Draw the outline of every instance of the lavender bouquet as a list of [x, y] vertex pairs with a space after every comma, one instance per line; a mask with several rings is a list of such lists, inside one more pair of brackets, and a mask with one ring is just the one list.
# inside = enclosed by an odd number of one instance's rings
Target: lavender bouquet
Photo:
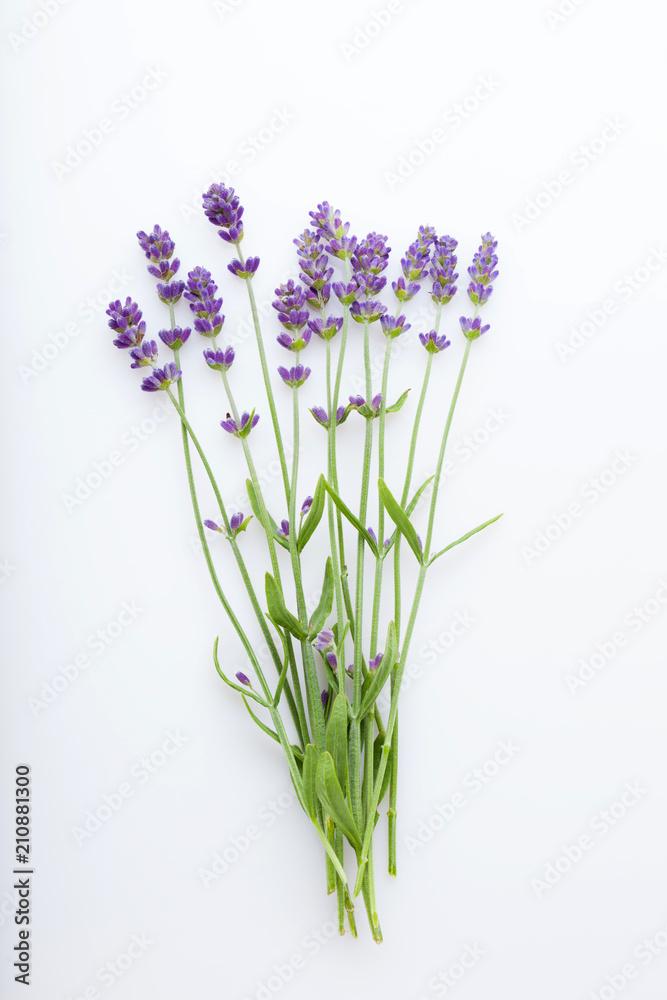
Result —
[[[279, 417], [252, 283], [261, 260], [242, 255], [244, 209], [233, 189], [214, 183], [203, 196], [204, 214], [237, 255], [226, 268], [246, 285], [284, 494], [278, 501], [262, 490], [249, 440], [261, 417], [254, 409], [240, 411], [232, 385], [233, 348], [219, 343], [224, 321], [218, 286], [207, 269], [196, 266], [182, 282], [170, 234], [156, 225], [151, 233], [137, 233], [161, 302], [169, 309], [169, 325], [156, 334], [169, 355], [162, 360], [156, 339], [149, 339], [139, 306], [131, 299], [112, 302], [107, 311], [117, 347], [129, 350], [132, 368], [148, 369], [140, 387], [147, 392], [165, 391], [180, 417], [185, 464], [198, 535], [215, 591], [247, 657], [247, 668], [233, 679], [226, 675], [215, 639], [214, 660], [218, 675], [240, 698], [259, 730], [282, 747], [298, 800], [325, 852], [328, 892], [337, 892], [338, 930], [356, 932], [354, 901], [362, 895], [374, 941], [382, 941], [375, 894], [373, 839], [381, 804], [387, 799], [389, 873], [396, 875], [397, 723], [401, 683], [429, 567], [446, 552], [498, 519], [494, 517], [438, 549], [435, 543], [436, 516], [445, 448], [472, 345], [488, 328], [477, 315], [491, 296], [497, 272], [496, 240], [486, 233], [468, 271], [471, 315], [459, 318], [464, 348], [454, 392], [443, 424], [433, 476], [413, 488], [413, 468], [434, 359], [452, 345], [440, 330], [442, 311], [457, 293], [457, 241], [424, 225], [400, 262], [401, 273], [391, 285], [397, 306], [393, 315], [377, 296], [385, 289], [390, 250], [385, 236], [372, 232], [362, 239], [349, 235], [349, 224], [325, 201], [310, 213], [311, 225], [295, 240], [302, 284], [289, 280], [274, 290], [279, 344], [292, 355], [274, 379], [291, 392], [293, 417], [290, 464]], [[194, 331], [205, 338], [204, 363], [220, 377], [228, 411], [220, 428], [241, 447], [248, 470], [247, 491], [252, 513], [226, 510], [214, 471], [187, 416], [181, 354], [192, 335], [191, 327], [176, 325], [176, 305], [182, 297], [189, 303]], [[408, 391], [388, 405], [387, 388], [393, 341], [411, 328], [402, 311], [425, 283], [433, 303], [432, 329], [418, 334], [425, 351], [424, 371], [401, 488], [392, 491], [385, 480], [388, 427], [407, 401]], [[310, 348], [313, 364], [325, 367], [326, 399], [308, 411], [323, 431], [321, 469], [307, 467], [313, 493], [300, 500], [299, 441], [303, 387], [312, 373], [300, 360], [315, 335], [324, 345]], [[266, 676], [256, 650], [257, 638], [245, 632], [227, 596], [236, 584], [223, 588], [213, 549], [219, 534], [227, 541], [275, 671], [273, 680]], [[340, 491], [338, 449], [351, 413], [366, 421], [358, 505]], [[340, 400], [349, 330], [358, 329], [363, 341], [365, 393]], [[261, 532], [270, 564], [260, 593], [251, 579], [242, 548]], [[203, 520], [192, 466], [195, 457], [204, 468], [218, 511], [215, 520]], [[309, 616], [304, 589], [304, 560], [311, 552], [317, 557], [322, 585], [318, 604]], [[382, 334], [386, 343], [379, 393], [372, 385], [370, 336]], [[417, 561], [418, 573], [407, 616], [403, 615], [402, 557]], [[323, 520], [328, 528], [328, 557], [307, 545]], [[381, 621], [383, 586], [388, 575], [393, 591], [391, 621]], [[423, 541], [414, 520], [430, 497]], [[386, 720], [377, 705], [386, 684], [391, 693]], [[370, 503], [376, 504], [375, 527], [368, 526]], [[348, 880], [350, 852], [356, 861], [356, 874]], [[278, 505], [288, 514], [276, 521]], [[429, 425], [429, 444], [438, 431]], [[363, 613], [372, 605], [369, 623]]]

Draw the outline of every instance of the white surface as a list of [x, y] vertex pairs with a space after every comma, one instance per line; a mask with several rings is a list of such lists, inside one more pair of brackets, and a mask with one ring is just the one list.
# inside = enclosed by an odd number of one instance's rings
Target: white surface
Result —
[[[26, 760], [34, 769], [33, 1000], [102, 997], [332, 998], [341, 994], [512, 1000], [665, 999], [667, 955], [641, 951], [644, 938], [667, 944], [665, 899], [665, 604], [639, 628], [626, 618], [656, 594], [667, 576], [665, 537], [665, 243], [664, 43], [653, 3], [586, 0], [553, 24], [554, 3], [393, 3], [391, 19], [366, 45], [360, 31], [385, 4], [287, 2], [83, 4], [52, 5], [49, 19], [13, 0], [4, 17], [5, 177], [3, 188], [3, 536], [3, 794], [10, 807], [14, 766]], [[397, 260], [422, 222], [458, 236], [461, 273], [485, 229], [498, 235], [501, 276], [485, 315], [493, 330], [475, 346], [451, 443], [481, 428], [491, 408], [506, 413], [502, 427], [447, 481], [444, 542], [502, 509], [503, 521], [441, 562], [432, 577], [410, 662], [420, 671], [402, 700], [398, 881], [389, 880], [378, 857], [378, 898], [386, 945], [373, 946], [359, 911], [360, 940], [311, 937], [336, 916], [324, 885], [319, 845], [296, 808], [269, 805], [290, 788], [284, 762], [213, 673], [213, 636], [230, 636], [196, 550], [175, 417], [135, 433], [161, 399], [138, 392], [138, 379], [112, 345], [104, 313], [112, 273], [130, 275], [120, 293], [138, 299], [154, 331], [165, 321], [133, 234], [158, 222], [172, 232], [185, 271], [199, 262], [211, 268], [223, 288], [228, 334], [248, 315], [241, 286], [225, 270], [228, 252], [198, 209], [200, 192], [233, 160], [240, 166], [233, 181], [246, 207], [246, 250], [263, 258], [255, 287], [261, 301], [296, 263], [291, 242], [322, 198], [339, 207], [355, 233], [387, 232]], [[192, 410], [232, 499], [244, 485], [239, 450], [215, 428], [223, 413], [204, 371]], [[436, 365], [429, 415], [438, 420], [460, 355], [461, 298], [446, 311], [454, 346]], [[260, 832], [251, 849], [206, 889], [197, 874], [252, 824]], [[564, 679], [621, 629], [629, 641], [574, 695]], [[103, 827], [79, 846], [72, 830], [126, 781], [134, 792]], [[84, 502], [68, 511], [62, 497], [115, 450], [124, 461]], [[554, 887], [539, 895], [531, 883], [586, 833], [592, 845]], [[29, 707], [66, 664], [86, 651], [91, 664], [42, 712]], [[492, 757], [503, 739], [521, 748], [477, 796], [465, 775]], [[240, 346], [234, 376], [243, 402], [261, 405], [251, 341]], [[60, 180], [53, 165], [105, 118], [112, 124], [97, 147]], [[575, 501], [582, 514], [544, 553], [529, 560], [524, 549]], [[467, 803], [422, 849], [407, 843], [456, 791]], [[610, 298], [618, 308], [565, 360], [556, 348]], [[7, 1000], [24, 995], [11, 970], [15, 929], [3, 905], [1, 973]], [[144, 610], [98, 655], [87, 638], [114, 621], [126, 601]], [[386, 177], [437, 128], [444, 141], [400, 184]], [[628, 782], [646, 790], [604, 836], [597, 815], [620, 798]], [[134, 934], [151, 942], [120, 978], [98, 978], [98, 969], [125, 953]], [[476, 621], [436, 662], [424, 646], [446, 633], [457, 612]], [[176, 729], [188, 740], [145, 782], [141, 764]], [[564, 170], [571, 182], [525, 225], [516, 216]], [[393, 389], [415, 385], [423, 358], [416, 346], [393, 371]], [[619, 449], [633, 458], [604, 495], [586, 484], [611, 465]], [[468, 947], [485, 953], [453, 988], [440, 979]], [[13, 851], [7, 824], [1, 840], [0, 895], [8, 904]], [[248, 139], [269, 126], [277, 111], [290, 121], [252, 158]], [[660, 248], [662, 265], [629, 295], [625, 276], [641, 267]], [[255, 440], [262, 468], [271, 461], [266, 406]], [[155, 87], [132, 109], [123, 100], [151, 69]], [[25, 372], [54, 337], [63, 345], [42, 371]], [[479, 88], [479, 107], [463, 122], [455, 109]], [[261, 989], [296, 954], [298, 971]], [[239, 656], [236, 642], [224, 640], [229, 665]], [[604, 134], [591, 161], [580, 150]], [[347, 391], [361, 360], [351, 354]], [[613, 979], [630, 962], [637, 976]]]

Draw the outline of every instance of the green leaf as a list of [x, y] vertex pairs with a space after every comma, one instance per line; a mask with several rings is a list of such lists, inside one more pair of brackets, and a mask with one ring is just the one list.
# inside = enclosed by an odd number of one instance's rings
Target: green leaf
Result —
[[[387, 734], [378, 734], [374, 742], [373, 767], [373, 784], [375, 786], [383, 753], [384, 742]], [[384, 774], [378, 804], [384, 799], [389, 786], [391, 775], [391, 768], [388, 763]]]
[[265, 578], [265, 585], [267, 604], [270, 618], [273, 623], [288, 630], [297, 640], [303, 640], [307, 638], [308, 634], [296, 617], [288, 611], [284, 603], [280, 589], [274, 578], [267, 572]]
[[423, 565], [423, 553], [416, 530], [403, 509], [393, 496], [382, 478], [378, 482], [378, 488], [381, 500], [389, 515], [405, 538], [412, 549], [420, 564]]
[[246, 686], [242, 686], [233, 682], [225, 675], [220, 667], [217, 652], [219, 637], [216, 637], [214, 644], [214, 661], [217, 672], [221, 678], [229, 687], [245, 696], [254, 700], [265, 708], [270, 708], [266, 701], [265, 701]]
[[406, 390], [399, 398], [395, 403], [387, 407], [385, 412], [389, 413], [398, 412], [402, 407], [406, 401], [410, 390]]
[[356, 851], [361, 849], [361, 837], [346, 801], [336, 773], [335, 765], [331, 754], [326, 751], [321, 754], [317, 765], [316, 780], [317, 794], [326, 811], [331, 817]]
[[499, 519], [504, 514], [500, 514], [487, 521], [468, 532], [455, 541], [448, 545], [431, 557], [428, 563], [429, 566], [443, 554], [452, 548], [460, 544], [472, 536], [485, 528]]
[[357, 718], [361, 720], [372, 710], [379, 695], [395, 663], [397, 654], [395, 625], [391, 621], [388, 628], [386, 645], [380, 664], [376, 670], [369, 672], [363, 683], [361, 695], [361, 704]]
[[406, 507], [406, 513], [409, 517], [416, 507], [420, 498], [427, 486], [431, 483], [435, 476], [433, 475], [426, 480], [418, 489]]
[[334, 762], [337, 776], [342, 789], [346, 788], [348, 768], [347, 749], [348, 703], [345, 693], [341, 692], [333, 701], [326, 732], [326, 749], [330, 754]]
[[308, 813], [313, 820], [316, 820], [318, 797], [317, 799], [316, 779], [318, 756], [317, 750], [314, 745], [308, 744], [305, 749], [302, 773], [303, 789]]
[[314, 639], [321, 630], [326, 620], [332, 609], [334, 593], [334, 581], [331, 557], [328, 557], [325, 566], [325, 570], [322, 590], [319, 602], [314, 612], [309, 625], [309, 640]]
[[280, 742], [279, 738], [276, 732], [268, 727], [257, 717], [248, 704], [245, 692], [242, 696], [244, 703], [250, 715], [261, 730], [277, 742]]
[[376, 544], [372, 537], [366, 529], [350, 510], [332, 487], [323, 479], [324, 489], [329, 493], [334, 503], [345, 517], [362, 536], [371, 549], [376, 558], [379, 558], [379, 552]]
[[325, 500], [324, 478], [322, 474], [318, 480], [310, 509], [302, 523], [298, 534], [297, 543], [297, 550], [301, 552], [316, 529], [321, 519], [324, 510]]
[[[249, 499], [253, 512], [266, 532], [267, 529], [263, 522], [261, 508], [251, 480], [247, 478], [246, 485]], [[289, 550], [289, 543], [287, 539], [278, 532], [278, 525], [267, 511], [267, 516], [269, 524], [269, 532], [277, 542], [285, 548]]]

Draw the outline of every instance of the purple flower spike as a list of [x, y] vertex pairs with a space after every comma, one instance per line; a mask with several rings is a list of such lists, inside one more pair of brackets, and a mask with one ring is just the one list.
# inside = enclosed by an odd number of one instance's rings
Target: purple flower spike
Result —
[[185, 294], [185, 298], [191, 302], [198, 302], [208, 298], [214, 298], [219, 288], [213, 280], [210, 272], [205, 268], [198, 266], [188, 273], [188, 277], [187, 286], [188, 290]]
[[142, 313], [137, 304], [128, 296], [123, 306], [119, 299], [110, 303], [106, 313], [110, 318], [108, 325], [118, 335], [114, 341], [114, 345], [121, 349], [136, 347], [140, 345], [145, 335], [146, 325], [142, 318]]
[[204, 520], [203, 523], [206, 527], [213, 531], [221, 532], [223, 531], [222, 527], [215, 522], [211, 520]]
[[347, 284], [343, 282], [337, 282], [333, 283], [332, 288], [342, 305], [350, 305], [356, 301], [356, 297], [359, 291], [359, 285], [354, 281]]
[[384, 314], [380, 319], [383, 332], [388, 339], [394, 339], [411, 328], [411, 324], [405, 322], [406, 318], [403, 314], [397, 318]]
[[180, 268], [180, 260], [172, 259], [175, 247], [174, 243], [170, 238], [168, 231], [162, 229], [156, 224], [150, 234], [143, 231], [137, 233], [139, 244], [146, 257], [151, 263], [147, 269], [149, 273], [160, 281], [168, 283]]
[[233, 188], [228, 188], [222, 183], [211, 185], [206, 193], [202, 195], [204, 213], [212, 224], [218, 228], [220, 237], [228, 243], [239, 244], [243, 237], [243, 224], [241, 220], [244, 210]]
[[447, 235], [435, 239], [431, 249], [432, 266], [428, 272], [433, 281], [431, 296], [436, 305], [443, 305], [451, 301], [457, 290], [455, 283], [459, 275], [455, 271], [457, 260], [454, 252], [458, 244], [454, 238]]
[[336, 654], [333, 651], [327, 652], [326, 657], [327, 662], [331, 669], [335, 672], [338, 668], [338, 663]]
[[332, 631], [328, 629], [320, 631], [313, 643], [314, 648], [324, 652], [335, 648], [335, 644], [334, 635]]
[[252, 413], [244, 412], [241, 417], [240, 424], [240, 428], [236, 423], [228, 413], [227, 419], [221, 421], [221, 427], [229, 433], [241, 438], [246, 437], [256, 425], [259, 419], [259, 415], [256, 415], [253, 409]]
[[498, 260], [495, 250], [497, 243], [489, 232], [482, 236], [482, 243], [473, 258], [473, 264], [468, 270], [468, 274], [471, 280], [468, 289], [469, 298], [474, 305], [481, 306], [487, 302], [493, 291], [492, 283], [498, 276], [499, 272], [496, 268]]
[[235, 357], [235, 353], [232, 347], [229, 347], [224, 350], [216, 350], [208, 349], [204, 350], [203, 355], [207, 363], [212, 370], [221, 371], [226, 371], [230, 369]]
[[365, 302], [361, 302], [355, 301], [352, 305], [350, 311], [353, 319], [360, 323], [372, 323], [386, 313], [387, 307], [378, 300], [370, 300]]
[[238, 260], [233, 260], [228, 266], [228, 270], [233, 274], [243, 279], [252, 278], [257, 271], [260, 261], [260, 257], [248, 257], [247, 261], [243, 264]]
[[157, 290], [158, 296], [163, 303], [168, 304], [174, 304], [178, 302], [182, 295], [185, 289], [185, 283], [181, 281], [176, 281], [169, 284], [157, 283]]
[[313, 496], [308, 496], [304, 501], [301, 507], [301, 516], [307, 514], [311, 507], [313, 502]]
[[181, 378], [182, 372], [176, 368], [176, 364], [168, 363], [162, 368], [155, 368], [152, 374], [143, 380], [141, 386], [142, 390], [152, 392], [160, 390], [165, 390], [172, 384], [176, 382]]
[[422, 344], [428, 352], [434, 354], [442, 351], [451, 345], [451, 341], [448, 340], [445, 335], [439, 335], [434, 329], [426, 333], [420, 333], [419, 338]]
[[478, 338], [490, 329], [490, 325], [481, 326], [481, 321], [480, 317], [469, 319], [464, 317], [460, 317], [460, 323], [462, 331], [468, 340], [473, 340]]
[[343, 324], [343, 318], [331, 316], [325, 320], [319, 319], [312, 320], [308, 322], [308, 327], [310, 331], [325, 341], [331, 340], [342, 328]]
[[190, 328], [182, 328], [177, 326], [172, 329], [167, 329], [159, 331], [158, 335], [165, 345], [174, 350], [180, 349], [190, 336], [191, 332]]
[[236, 674], [237, 680], [242, 684], [246, 686], [251, 687], [251, 682], [247, 676], [243, 672], [239, 671]]
[[326, 200], [317, 206], [317, 211], [308, 213], [315, 226], [318, 234], [320, 238], [340, 238], [349, 232], [349, 223], [343, 223], [341, 215], [339, 210], [333, 210], [328, 202]]
[[311, 373], [311, 369], [309, 369], [300, 364], [289, 369], [289, 370], [282, 366], [278, 368], [278, 372], [285, 384], [295, 388], [301, 387], [305, 382]]
[[369, 660], [368, 666], [370, 671], [375, 671], [379, 666], [383, 658], [384, 653], [379, 653], [373, 658]]
[[141, 367], [148, 366], [154, 367], [157, 362], [158, 356], [158, 349], [155, 341], [148, 341], [144, 340], [141, 345], [135, 348], [130, 351], [130, 357], [134, 360], [130, 367], [134, 369]]

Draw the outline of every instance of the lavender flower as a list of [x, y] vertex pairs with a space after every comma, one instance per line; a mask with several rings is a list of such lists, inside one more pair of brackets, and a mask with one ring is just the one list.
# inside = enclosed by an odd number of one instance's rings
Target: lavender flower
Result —
[[148, 366], [154, 367], [157, 362], [158, 356], [158, 349], [155, 341], [148, 341], [144, 340], [141, 345], [135, 348], [130, 351], [130, 357], [134, 360], [130, 367], [134, 369], [141, 367]]
[[143, 391], [152, 392], [160, 390], [165, 390], [172, 384], [176, 382], [181, 378], [182, 372], [172, 363], [168, 363], [162, 368], [154, 368], [153, 373], [142, 381], [141, 387]]
[[378, 416], [382, 402], [382, 394], [378, 394], [371, 400], [370, 404], [361, 396], [349, 396], [349, 402], [350, 408], [356, 410], [363, 416], [369, 418], [374, 418]]
[[297, 247], [297, 254], [300, 258], [300, 268], [302, 272], [302, 280], [307, 287], [306, 302], [314, 309], [323, 310], [328, 303], [331, 292], [330, 280], [333, 275], [333, 269], [329, 265], [329, 259], [325, 251], [324, 245], [319, 241], [318, 233], [306, 229], [300, 236], [293, 241]]
[[146, 325], [142, 318], [142, 313], [138, 305], [128, 295], [123, 306], [119, 300], [112, 301], [106, 311], [110, 318], [108, 326], [118, 334], [113, 342], [118, 348], [123, 349], [140, 346], [145, 334]]
[[303, 502], [301, 507], [300, 516], [302, 517], [306, 515], [309, 511], [311, 507], [313, 502], [313, 496], [308, 496]]
[[227, 265], [230, 272], [243, 279], [252, 278], [257, 271], [260, 261], [260, 257], [248, 257], [244, 265], [236, 259]]
[[[278, 310], [278, 318], [287, 331], [295, 332], [300, 330], [308, 323], [309, 315], [307, 309], [303, 308], [306, 302], [306, 295], [301, 285], [297, 285], [291, 278], [287, 283], [281, 285], [274, 290], [278, 298], [272, 303], [274, 309]], [[310, 338], [310, 332], [306, 338], [305, 334], [302, 338], [306, 344]], [[289, 348], [298, 350], [303, 348]]]
[[158, 335], [165, 345], [169, 347], [173, 350], [179, 350], [188, 339], [191, 333], [191, 328], [182, 328], [177, 326], [172, 329], [166, 329], [159, 331]]
[[253, 409], [252, 413], [244, 412], [240, 419], [240, 428], [229, 413], [226, 420], [221, 421], [221, 427], [229, 433], [240, 438], [245, 438], [256, 425], [259, 419], [259, 415], [256, 415]]
[[488, 324], [482, 327], [480, 317], [476, 317], [473, 319], [469, 319], [464, 317], [460, 317], [460, 323], [462, 331], [468, 340], [473, 340], [478, 338], [490, 329], [490, 325]]
[[359, 285], [355, 282], [351, 282], [347, 284], [343, 282], [336, 282], [332, 284], [332, 288], [342, 305], [350, 305], [356, 301], [356, 297], [359, 291]]
[[276, 339], [279, 344], [289, 350], [297, 352], [302, 350], [309, 344], [311, 337], [311, 330], [305, 330], [296, 337], [293, 337], [290, 333], [286, 332], [281, 333]]
[[285, 538], [289, 538], [289, 521], [286, 519], [282, 519], [280, 526], [277, 531], [279, 535]]
[[376, 545], [377, 547], [377, 537], [375, 532], [373, 528], [367, 525], [367, 529], [368, 533], [371, 537]]
[[433, 354], [441, 352], [446, 348], [451, 345], [451, 341], [449, 341], [445, 335], [439, 335], [436, 330], [432, 330], [427, 333], [420, 333], [419, 338], [422, 344], [428, 352]]
[[313, 647], [323, 652], [335, 649], [335, 641], [333, 632], [329, 629], [325, 629], [320, 631], [313, 642]]
[[178, 302], [182, 295], [185, 289], [185, 284], [181, 281], [176, 281], [169, 284], [156, 284], [158, 296], [163, 303], [172, 305]]
[[[366, 275], [380, 275], [382, 271], [386, 269], [391, 248], [386, 245], [387, 237], [373, 232], [359, 242], [351, 262], [354, 274], [360, 273]], [[385, 278], [383, 285], [387, 282]]]
[[433, 281], [431, 296], [434, 302], [438, 305], [447, 304], [457, 292], [456, 279], [460, 276], [454, 271], [458, 260], [454, 253], [458, 243], [453, 237], [447, 236], [435, 239], [431, 252], [432, 266], [429, 273]]
[[329, 698], [329, 691], [324, 689], [321, 693], [321, 700], [324, 711], [326, 712], [327, 707]]
[[220, 312], [223, 300], [215, 297], [219, 288], [212, 279], [210, 272], [200, 266], [188, 273], [187, 289], [184, 296], [189, 302], [191, 311], [195, 314], [194, 328], [197, 332], [209, 338], [216, 337], [221, 331], [225, 318]]
[[379, 666], [383, 658], [384, 653], [379, 653], [369, 661], [368, 667], [371, 672], [376, 670]]
[[328, 316], [326, 320], [318, 319], [310, 320], [308, 323], [309, 330], [325, 341], [331, 340], [342, 328], [343, 324], [343, 317]]
[[147, 269], [150, 274], [162, 282], [169, 282], [179, 269], [181, 262], [177, 259], [172, 259], [175, 247], [175, 243], [171, 240], [167, 230], [162, 230], [160, 226], [155, 225], [152, 232], [148, 234], [143, 231], [137, 233], [139, 244], [145, 255], [151, 262]]
[[326, 659], [329, 666], [335, 673], [338, 668], [338, 662], [337, 657], [335, 653], [329, 650], [326, 655]]
[[204, 520], [203, 523], [206, 527], [213, 531], [222, 532], [223, 528], [215, 522], [211, 520]]
[[228, 188], [223, 184], [214, 182], [202, 196], [204, 213], [212, 224], [218, 228], [218, 234], [224, 241], [238, 245], [243, 238], [243, 224], [241, 220], [244, 210], [233, 188]]
[[406, 318], [403, 314], [397, 318], [384, 314], [380, 319], [383, 332], [388, 339], [394, 339], [411, 328], [411, 324], [405, 322]]
[[246, 530], [252, 516], [246, 518], [244, 514], [240, 512], [233, 515], [229, 521], [230, 529], [228, 532], [216, 522], [209, 520], [204, 520], [203, 524], [211, 530], [225, 534], [230, 541], [236, 537], [240, 532]]
[[482, 235], [482, 242], [477, 252], [474, 256], [472, 265], [468, 270], [468, 274], [471, 280], [468, 289], [468, 294], [472, 303], [481, 307], [491, 296], [493, 289], [492, 283], [497, 277], [499, 272], [496, 268], [498, 260], [495, 250], [497, 243], [489, 232]]
[[[323, 407], [315, 406], [310, 409], [311, 414], [320, 425], [326, 429], [330, 426], [329, 416], [327, 412]], [[337, 408], [336, 421], [336, 425], [342, 424], [348, 417], [351, 407], [346, 407], [341, 405]]]
[[387, 312], [387, 307], [378, 300], [371, 300], [364, 302], [355, 301], [352, 305], [350, 310], [352, 318], [359, 323], [372, 323], [378, 319]]
[[409, 301], [419, 292], [421, 285], [415, 282], [406, 282], [405, 277], [401, 277], [392, 283], [392, 288], [396, 297], [401, 303]]
[[223, 350], [216, 350], [208, 349], [204, 350], [203, 355], [206, 362], [212, 370], [221, 371], [227, 371], [231, 366], [235, 357], [235, 352], [231, 346]]
[[333, 210], [328, 202], [326, 200], [317, 206], [317, 210], [309, 213], [318, 233], [321, 238], [339, 238], [347, 234], [349, 230], [349, 223], [343, 224], [341, 215], [339, 210]]
[[301, 387], [305, 382], [311, 373], [311, 369], [299, 364], [289, 370], [284, 367], [280, 366], [278, 371], [284, 383], [295, 388]]
[[251, 687], [251, 682], [247, 676], [243, 672], [239, 671], [236, 673], [236, 677], [240, 683], [246, 686]]

